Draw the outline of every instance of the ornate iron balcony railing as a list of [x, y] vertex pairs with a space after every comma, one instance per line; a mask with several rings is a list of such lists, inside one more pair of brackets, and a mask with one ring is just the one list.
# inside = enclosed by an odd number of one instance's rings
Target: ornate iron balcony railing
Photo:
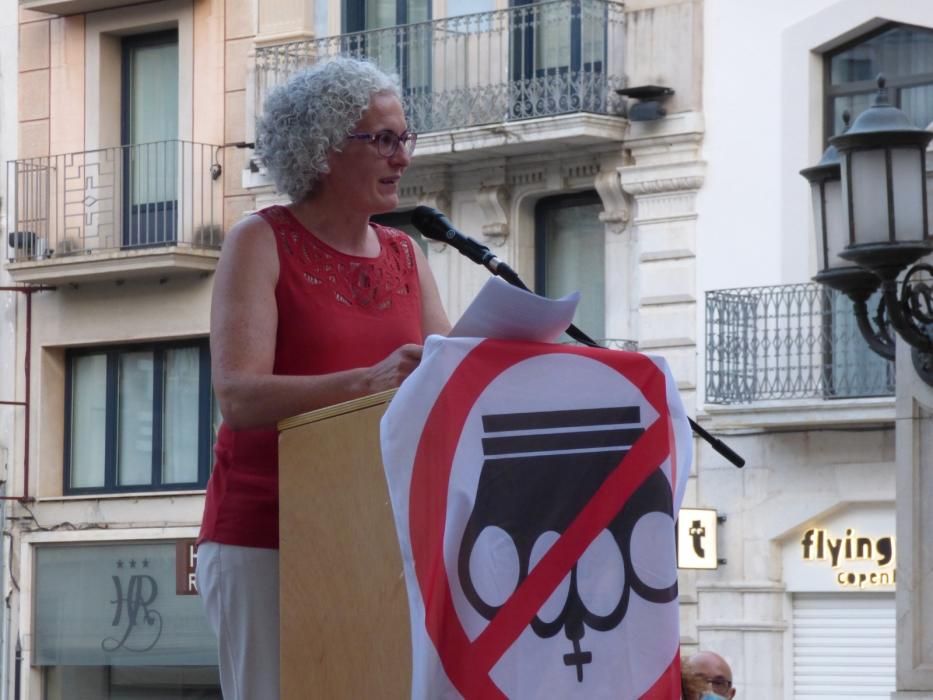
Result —
[[550, 0], [492, 12], [479, 13], [260, 48], [256, 49], [257, 115], [268, 92], [298, 69], [337, 54], [369, 58], [401, 79], [410, 129], [422, 133], [549, 116], [574, 112], [617, 114], [616, 88], [622, 87], [623, 27], [624, 5], [610, 0]]
[[[608, 338], [593, 339], [600, 346], [609, 349], [631, 352], [638, 352], [638, 345], [637, 341], [628, 339]], [[568, 341], [567, 344], [572, 345], [583, 345], [577, 341]]]
[[7, 230], [9, 234], [8, 257], [13, 263], [79, 254], [172, 245], [196, 248], [219, 248], [222, 237], [222, 150], [219, 146], [175, 140], [8, 161], [7, 175]]
[[832, 289], [813, 283], [710, 291], [706, 295], [706, 402], [712, 404], [730, 404], [772, 400], [890, 396], [894, 394], [894, 365], [874, 354], [858, 331], [850, 299]]

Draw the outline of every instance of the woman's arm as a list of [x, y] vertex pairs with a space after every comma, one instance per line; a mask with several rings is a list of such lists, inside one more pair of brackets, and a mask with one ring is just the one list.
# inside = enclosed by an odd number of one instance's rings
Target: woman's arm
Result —
[[451, 325], [445, 312], [440, 298], [436, 281], [431, 271], [424, 253], [416, 243], [412, 240], [412, 246], [415, 255], [421, 291], [422, 319], [422, 325], [424, 337], [433, 334], [447, 335], [451, 329]]
[[278, 317], [275, 295], [279, 266], [274, 235], [267, 223], [259, 217], [253, 216], [237, 224], [226, 236], [215, 276], [211, 313], [211, 349], [213, 385], [225, 423], [234, 430], [274, 426], [279, 420], [304, 412], [395, 387], [417, 366], [421, 356], [421, 345], [403, 345], [376, 365], [318, 376], [286, 376], [273, 374]]

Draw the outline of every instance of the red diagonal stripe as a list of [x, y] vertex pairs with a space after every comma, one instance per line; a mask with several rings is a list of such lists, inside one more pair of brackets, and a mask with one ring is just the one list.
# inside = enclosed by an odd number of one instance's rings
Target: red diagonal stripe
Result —
[[488, 673], [529, 624], [535, 615], [596, 537], [617, 515], [630, 497], [651, 473], [661, 465], [667, 455], [665, 421], [657, 420], [636, 442], [628, 453], [606, 479], [590, 501], [524, 580], [473, 644], [472, 654], [478, 670]]

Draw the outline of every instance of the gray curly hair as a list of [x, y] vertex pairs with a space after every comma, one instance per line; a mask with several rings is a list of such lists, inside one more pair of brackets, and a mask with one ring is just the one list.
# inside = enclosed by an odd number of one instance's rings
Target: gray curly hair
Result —
[[328, 172], [327, 158], [330, 150], [338, 150], [353, 127], [360, 119], [375, 94], [388, 93], [400, 98], [398, 78], [385, 73], [370, 61], [341, 57], [336, 57], [300, 70], [266, 96], [262, 118], [257, 121], [257, 151], [276, 184], [278, 191], [287, 194], [294, 203], [312, 192], [322, 176]]

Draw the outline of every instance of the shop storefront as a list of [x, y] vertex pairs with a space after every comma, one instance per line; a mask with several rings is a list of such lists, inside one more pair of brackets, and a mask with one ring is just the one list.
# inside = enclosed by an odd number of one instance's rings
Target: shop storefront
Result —
[[825, 517], [797, 528], [783, 544], [784, 576], [792, 607], [792, 698], [859, 698], [887, 700], [895, 687], [895, 510], [889, 503], [845, 507]]
[[150, 541], [97, 544], [43, 544], [35, 546], [34, 642], [32, 663], [41, 670], [44, 700], [135, 700], [139, 698], [220, 699], [216, 644], [192, 581], [193, 549], [189, 541]]

